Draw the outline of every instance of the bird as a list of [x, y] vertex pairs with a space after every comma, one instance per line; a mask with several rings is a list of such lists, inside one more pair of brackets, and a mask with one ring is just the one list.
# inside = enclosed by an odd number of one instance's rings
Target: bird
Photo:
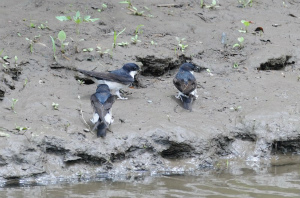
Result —
[[127, 99], [129, 98], [122, 97], [120, 94], [120, 89], [125, 87], [128, 86], [134, 82], [134, 78], [137, 73], [140, 70], [139, 66], [134, 63], [128, 63], [122, 66], [122, 68], [108, 72], [99, 72], [89, 71], [78, 69], [77, 70], [82, 73], [89, 76], [93, 77], [97, 80], [98, 84], [107, 84], [109, 88], [114, 94], [118, 96], [118, 99]]
[[90, 98], [91, 104], [94, 110], [93, 118], [89, 120], [94, 124], [95, 124], [94, 128], [91, 130], [94, 131], [97, 127], [97, 137], [105, 137], [106, 135], [106, 130], [109, 126], [109, 125], [113, 123], [112, 110], [112, 106], [115, 101], [115, 96], [111, 94], [108, 85], [104, 84], [99, 84], [96, 89], [96, 93], [92, 94]]
[[196, 79], [193, 74], [193, 72], [196, 68], [196, 66], [191, 63], [185, 63], [180, 66], [178, 73], [174, 76], [173, 83], [178, 90], [179, 90], [178, 95], [175, 96], [176, 98], [181, 100], [183, 103], [183, 108], [191, 111], [192, 109], [192, 104], [193, 100], [198, 98], [196, 87], [197, 87], [197, 83]]

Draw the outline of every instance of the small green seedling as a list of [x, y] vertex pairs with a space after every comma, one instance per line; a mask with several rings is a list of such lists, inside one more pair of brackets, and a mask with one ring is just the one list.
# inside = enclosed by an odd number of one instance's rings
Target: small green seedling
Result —
[[54, 110], [58, 110], [59, 103], [58, 105], [58, 103], [54, 103], [53, 101], [52, 106]]
[[210, 69], [206, 69], [206, 70], [209, 75], [210, 76], [214, 76], [214, 73], [213, 75]]
[[139, 29], [145, 25], [140, 24], [142, 25], [138, 25], [135, 31], [136, 36], [138, 34], [142, 34], [143, 32], [144, 31]]
[[243, 107], [239, 106], [235, 106], [228, 108], [232, 111], [238, 111]]
[[83, 52], [92, 52], [93, 50], [93, 48], [85, 48], [84, 47]]
[[118, 3], [124, 4], [127, 4], [127, 8], [131, 8], [132, 6], [131, 0], [125, 0], [127, 1], [122, 1]]
[[157, 43], [152, 40], [151, 43], [151, 45], [157, 45]]
[[133, 14], [134, 15], [139, 16], [143, 16], [144, 11], [138, 11], [136, 7], [132, 6], [132, 8], [128, 8]]
[[131, 37], [131, 42], [134, 44], [138, 44], [136, 43], [141, 42], [141, 40], [138, 40], [138, 35], [137, 34], [133, 37]]
[[204, 5], [204, 0], [200, 0], [200, 7], [203, 8], [204, 8], [205, 4]]
[[100, 12], [105, 11], [103, 10], [107, 9], [107, 5], [103, 3], [102, 6], [101, 10], [100, 8], [96, 11]]
[[111, 49], [107, 49], [103, 52], [101, 48], [102, 47], [97, 46], [96, 49], [96, 50], [100, 55], [101, 58], [104, 54], [110, 54], [108, 53], [112, 50]]
[[240, 3], [242, 7], [246, 7], [248, 4], [251, 8], [252, 6], [253, 0], [238, 0], [238, 3]]
[[234, 44], [233, 47], [233, 48], [238, 47], [239, 49], [243, 48], [243, 46], [244, 38], [242, 37], [240, 37], [237, 39], [239, 43]]
[[53, 56], [54, 60], [57, 60], [56, 55], [56, 48], [55, 41], [51, 35], [50, 37], [52, 42]]
[[69, 43], [64, 43], [64, 42], [66, 39], [66, 34], [62, 29], [58, 34], [58, 40], [60, 41], [61, 45], [61, 52], [64, 53], [65, 53], [65, 46], [69, 45], [67, 44]]
[[45, 24], [42, 23], [37, 27], [42, 30], [46, 29], [50, 29], [49, 28], [47, 24], [48, 23], [46, 20]]
[[12, 98], [11, 110], [15, 113], [16, 113], [15, 110], [15, 106], [18, 101], [18, 99], [16, 99]]
[[234, 63], [233, 68], [236, 69], [239, 67], [238, 63]]
[[210, 5], [206, 5], [206, 8], [211, 9], [215, 9], [216, 7], [220, 7], [218, 6], [217, 5], [217, 1], [216, 0], [212, 0], [212, 3]]
[[20, 132], [25, 131], [26, 131], [30, 129], [29, 127], [25, 127], [17, 126], [14, 128]]
[[180, 48], [183, 54], [184, 52], [184, 51], [188, 46], [189, 45], [184, 45], [183, 43], [185, 40], [185, 38], [181, 38], [181, 39], [178, 37], [176, 37], [177, 42], [178, 40], [178, 45]]
[[251, 21], [241, 20], [242, 21], [240, 22], [244, 24], [244, 28], [242, 28], [238, 31], [242, 33], [247, 33], [248, 32], [247, 27], [251, 24], [249, 23], [253, 23]]
[[16, 66], [17, 64], [18, 57], [16, 56], [14, 58]]
[[113, 48], [115, 48], [117, 43], [116, 42], [118, 36], [123, 33], [126, 29], [125, 27], [123, 30], [118, 33], [115, 31], [114, 32], [114, 37]]
[[37, 26], [32, 22], [30, 22], [30, 28], [35, 28]]
[[33, 53], [33, 47], [34, 43], [36, 43], [40, 37], [40, 35], [36, 36], [35, 35], [33, 39], [25, 38], [28, 42], [29, 40], [29, 44], [30, 52]]
[[82, 80], [81, 80], [77, 80], [81, 86], [82, 85], [86, 82]]
[[129, 45], [129, 43], [127, 42], [120, 42], [122, 43], [117, 43], [118, 46], [124, 47]]
[[70, 17], [72, 16], [56, 16], [56, 18], [60, 21], [69, 21], [71, 20], [75, 22], [76, 26], [76, 52], [78, 52], [78, 38], [77, 38], [80, 32], [79, 31], [79, 25], [84, 22], [94, 22], [100, 19], [98, 18], [96, 18], [92, 19], [91, 16], [88, 15], [83, 17], [81, 16], [79, 11], [77, 11], [75, 15], [76, 16]]

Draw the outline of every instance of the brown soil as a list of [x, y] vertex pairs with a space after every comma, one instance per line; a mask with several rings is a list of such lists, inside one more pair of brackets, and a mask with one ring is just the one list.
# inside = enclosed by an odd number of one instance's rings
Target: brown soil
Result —
[[[300, 73], [298, 65], [300, 36], [298, 31], [300, 22], [298, 14], [300, 3], [295, 0], [280, 2], [266, 0], [254, 1], [252, 6], [241, 7], [236, 1], [220, 1], [215, 9], [201, 8], [199, 1], [132, 1], [133, 5], [139, 11], [144, 11], [143, 16], [135, 16], [124, 3], [94, 0], [84, 1], [67, 0], [63, 1], [50, 1], [40, 0], [22, 1], [12, 0], [0, 2], [1, 23], [0, 34], [1, 57], [8, 56], [7, 60], [1, 59], [0, 87], [1, 107], [0, 129], [1, 134], [0, 155], [0, 177], [5, 178], [16, 178], [35, 175], [46, 175], [63, 176], [87, 172], [94, 173], [112, 170], [126, 171], [147, 170], [165, 170], [173, 167], [196, 168], [213, 165], [221, 156], [238, 157], [243, 158], [264, 157], [282, 152], [297, 152], [299, 148], [299, 95], [297, 91], [300, 87], [299, 77]], [[76, 80], [82, 78], [75, 69], [102, 71], [114, 70], [129, 62], [137, 62], [142, 68], [137, 88], [124, 90], [129, 100], [117, 100], [113, 107], [114, 122], [106, 138], [96, 138], [95, 132], [85, 132], [93, 111], [89, 99], [96, 89], [96, 84], [81, 84]], [[192, 112], [184, 110], [179, 101], [175, 99], [176, 89], [171, 81], [180, 64], [189, 60], [203, 69], [195, 75], [199, 84], [198, 89], [199, 98], [194, 102]], [[79, 24], [80, 35], [76, 37], [76, 25], [70, 21], [60, 22], [54, 17], [64, 15], [74, 16], [77, 10], [84, 16], [89, 15], [93, 18], [100, 18], [99, 21]], [[60, 45], [57, 39], [57, 61], [54, 60], [50, 36], [56, 38], [60, 30], [66, 31], [68, 44], [65, 54], [60, 53]], [[101, 55], [96, 50], [97, 45], [103, 50], [112, 49], [113, 32], [127, 29], [117, 38], [117, 42], [129, 42], [127, 47], [118, 46], [109, 53]], [[142, 25], [138, 38], [141, 42], [132, 45], [131, 40], [138, 25]], [[185, 38], [184, 44], [188, 46], [183, 54], [178, 46], [176, 37]], [[231, 49], [239, 37], [244, 37], [243, 49]], [[246, 34], [238, 32], [244, 26], [240, 20], [252, 21]], [[221, 34], [226, 32], [226, 47], [221, 42]], [[12, 98], [19, 99], [14, 108], [15, 112], [11, 109]], [[263, 27], [264, 33], [258, 34], [253, 31], [258, 27]], [[16, 126], [30, 128], [20, 132], [16, 130]], [[26, 38], [33, 40], [33, 53], [30, 52], [30, 42]], [[52, 106], [53, 102], [59, 104], [57, 111]], [[93, 52], [82, 52], [87, 48], [93, 48]], [[108, 7], [99, 12], [104, 2]], [[42, 24], [47, 25], [46, 29], [37, 28]], [[76, 50], [76, 40], [78, 40], [78, 54]], [[30, 27], [30, 23], [36, 24], [35, 28]], [[204, 0], [208, 6], [210, 1]], [[174, 161], [173, 158], [184, 160]]]

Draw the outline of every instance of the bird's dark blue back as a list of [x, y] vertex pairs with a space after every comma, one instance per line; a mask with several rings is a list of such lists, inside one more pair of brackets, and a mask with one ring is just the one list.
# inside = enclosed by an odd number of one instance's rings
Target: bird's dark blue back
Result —
[[100, 92], [95, 93], [96, 98], [97, 98], [100, 103], [104, 104], [111, 95], [110, 92], [104, 91], [106, 92], [102, 92], [98, 93]]
[[182, 80], [186, 83], [189, 81], [194, 81], [196, 80], [193, 74], [189, 71], [187, 71], [180, 69], [178, 73], [176, 74], [176, 78]]

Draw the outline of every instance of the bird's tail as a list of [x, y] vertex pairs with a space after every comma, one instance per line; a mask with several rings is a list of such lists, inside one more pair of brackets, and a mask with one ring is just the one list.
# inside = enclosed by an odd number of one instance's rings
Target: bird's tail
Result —
[[191, 111], [192, 109], [192, 103], [194, 99], [194, 96], [190, 94], [188, 97], [183, 95], [182, 94], [181, 99], [183, 103], [183, 107], [186, 109]]
[[97, 123], [96, 127], [97, 125], [97, 137], [105, 137], [106, 136], [106, 132], [107, 126], [105, 123], [106, 122], [100, 122], [102, 123]]

